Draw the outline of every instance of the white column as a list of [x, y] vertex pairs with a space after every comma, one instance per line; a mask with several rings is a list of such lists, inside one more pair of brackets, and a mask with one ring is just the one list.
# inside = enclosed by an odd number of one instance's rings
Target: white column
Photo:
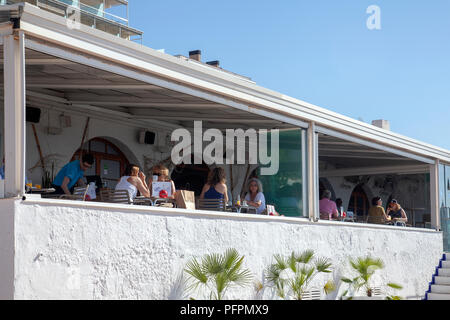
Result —
[[436, 160], [435, 164], [430, 165], [430, 193], [431, 215], [431, 222], [432, 228], [434, 228], [439, 231], [441, 227], [440, 216], [439, 191], [439, 160]]
[[307, 134], [307, 162], [308, 186], [307, 184], [308, 192], [308, 206], [309, 216], [310, 220], [315, 221], [319, 219], [319, 208], [318, 206], [319, 202], [318, 193], [319, 189], [318, 182], [319, 177], [318, 170], [318, 135], [315, 131], [315, 124], [312, 122], [308, 129]]
[[4, 59], [4, 71], [5, 135], [5, 197], [15, 197], [24, 195], [25, 185], [25, 57], [24, 36], [23, 32], [19, 31], [12, 35], [8, 35], [3, 37]]

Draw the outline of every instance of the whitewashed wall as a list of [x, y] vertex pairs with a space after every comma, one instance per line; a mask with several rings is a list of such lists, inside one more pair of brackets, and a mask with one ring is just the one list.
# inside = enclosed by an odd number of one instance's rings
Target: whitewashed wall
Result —
[[[405, 297], [423, 296], [442, 253], [442, 234], [433, 231], [377, 226], [367, 227], [357, 224], [338, 224], [327, 221], [314, 224], [298, 219], [213, 213], [191, 213], [181, 209], [162, 209], [134, 206], [90, 204], [64, 202], [54, 203], [37, 200], [2, 200], [0, 204], [0, 225], [3, 229], [13, 228], [15, 245], [14, 268], [14, 299], [176, 299], [182, 297], [177, 288], [178, 278], [188, 259], [210, 253], [221, 253], [232, 246], [246, 257], [245, 264], [254, 274], [255, 278], [261, 281], [264, 269], [271, 261], [273, 253], [289, 254], [293, 251], [312, 249], [319, 255], [331, 258], [335, 266], [335, 271], [331, 276], [337, 278], [341, 275], [349, 276], [348, 258], [370, 254], [385, 260], [387, 273], [379, 274], [377, 282], [393, 281], [404, 285], [404, 290], [400, 293]], [[230, 291], [229, 299], [254, 299], [255, 291], [251, 289]], [[2, 242], [0, 253], [4, 255], [5, 249], [11, 251], [11, 241]], [[4, 212], [14, 207], [14, 225]], [[264, 298], [270, 298], [270, 291], [265, 291]]]

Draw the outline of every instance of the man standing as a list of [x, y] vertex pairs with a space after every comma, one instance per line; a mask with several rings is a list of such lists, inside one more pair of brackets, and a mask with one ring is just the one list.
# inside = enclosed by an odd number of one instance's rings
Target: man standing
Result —
[[59, 171], [52, 184], [52, 186], [55, 190], [54, 194], [62, 194], [71, 195], [73, 192], [75, 184], [77, 184], [80, 186], [86, 186], [86, 185], [83, 179], [84, 173], [87, 169], [91, 168], [94, 163], [94, 158], [92, 154], [84, 154], [81, 160], [76, 160], [71, 162], [67, 164]]

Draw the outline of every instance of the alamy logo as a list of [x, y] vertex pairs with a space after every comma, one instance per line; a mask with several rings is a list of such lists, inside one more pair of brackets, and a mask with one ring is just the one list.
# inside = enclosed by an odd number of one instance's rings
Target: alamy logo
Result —
[[192, 164], [192, 156], [194, 160], [194, 164], [199, 164], [206, 163], [207, 165], [238, 164], [244, 164], [261, 165], [261, 175], [274, 175], [278, 173], [279, 167], [279, 130], [270, 130], [270, 156], [268, 152], [268, 140], [269, 130], [261, 129], [262, 130], [249, 129], [245, 131], [242, 129], [226, 129], [224, 134], [220, 129], [209, 129], [203, 132], [203, 128], [202, 121], [195, 121], [193, 133], [194, 137], [192, 140], [192, 133], [186, 129], [178, 129], [174, 130], [171, 136], [171, 141], [178, 142], [173, 148], [171, 154], [172, 162], [176, 165], [183, 164]]
[[381, 10], [379, 6], [375, 5], [372, 5], [367, 8], [366, 13], [370, 15], [366, 23], [368, 29], [371, 30], [381, 30]]

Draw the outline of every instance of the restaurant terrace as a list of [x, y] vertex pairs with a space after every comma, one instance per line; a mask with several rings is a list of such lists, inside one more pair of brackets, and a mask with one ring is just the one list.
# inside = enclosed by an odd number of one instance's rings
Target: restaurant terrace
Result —
[[[260, 274], [273, 254], [312, 249], [338, 263], [345, 263], [348, 257], [369, 254], [382, 258], [391, 269], [390, 275], [404, 285], [403, 296], [416, 300], [423, 297], [444, 250], [449, 250], [450, 178], [450, 151], [424, 143], [258, 86], [251, 78], [221, 68], [215, 63], [202, 63], [200, 51], [174, 56], [144, 46], [131, 40], [130, 36], [143, 34], [124, 24], [121, 32], [111, 32], [83, 23], [76, 28], [68, 27], [66, 15], [44, 10], [37, 4], [17, 3], [0, 6], [0, 102], [0, 154], [5, 160], [5, 176], [0, 204], [0, 269], [5, 276], [0, 277], [0, 298], [9, 299], [117, 299], [171, 299], [180, 271], [190, 257], [234, 247], [244, 254], [255, 273]], [[225, 149], [222, 164], [172, 163], [172, 133], [180, 128], [193, 134], [199, 121], [204, 132], [210, 129], [226, 134], [226, 130], [268, 131], [268, 146], [275, 137], [270, 132], [279, 132], [279, 169], [275, 175], [261, 175], [264, 164], [225, 162], [235, 150]], [[186, 209], [156, 201], [121, 203], [102, 196], [102, 190], [113, 190], [126, 166], [135, 162], [149, 178], [155, 165], [162, 164], [168, 167], [177, 190], [193, 191], [197, 200], [209, 172], [217, 166], [225, 169], [231, 203], [222, 210]], [[96, 162], [84, 175], [97, 181], [97, 200], [85, 202], [85, 197], [53, 197], [45, 192], [55, 174], [66, 164], [84, 153], [93, 153]], [[267, 204], [272, 205], [281, 216], [258, 215], [240, 211], [235, 202], [245, 195], [247, 183], [250, 177], [258, 177], [262, 183]], [[380, 196], [385, 204], [396, 198], [408, 214], [408, 222], [398, 225], [368, 223], [368, 211], [374, 196]], [[333, 200], [342, 199], [344, 211], [354, 215], [334, 220], [320, 218], [319, 201], [324, 190], [330, 190]], [[238, 292], [236, 296], [251, 296], [251, 292]], [[252, 157], [246, 144], [245, 159]], [[334, 276], [347, 270], [335, 270]]]

